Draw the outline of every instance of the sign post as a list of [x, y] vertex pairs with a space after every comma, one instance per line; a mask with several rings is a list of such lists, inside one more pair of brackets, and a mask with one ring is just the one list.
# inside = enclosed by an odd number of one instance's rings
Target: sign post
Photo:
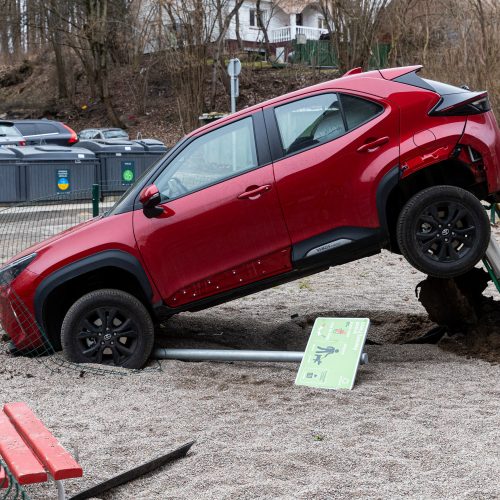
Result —
[[368, 318], [326, 318], [318, 317], [315, 322], [294, 384], [319, 388], [334, 389], [352, 389], [359, 365], [362, 360], [362, 355], [368, 329], [370, 323]]
[[230, 60], [227, 69], [229, 75], [231, 79], [230, 81], [231, 85], [230, 92], [231, 90], [231, 113], [234, 113], [236, 110], [236, 99], [239, 95], [239, 81], [238, 76], [241, 71], [241, 63], [239, 59], [235, 58]]

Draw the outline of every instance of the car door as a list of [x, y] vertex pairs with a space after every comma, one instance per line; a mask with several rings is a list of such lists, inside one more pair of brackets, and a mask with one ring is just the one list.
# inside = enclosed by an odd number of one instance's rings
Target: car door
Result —
[[178, 307], [286, 272], [290, 270], [290, 241], [277, 195], [270, 155], [261, 111], [221, 126], [191, 140], [166, 166], [154, 181], [160, 192], [164, 213], [156, 218], [147, 218], [141, 210], [134, 212], [134, 230], [137, 243], [145, 263], [164, 301], [171, 307]]
[[[337, 228], [346, 228], [345, 234], [353, 235], [353, 228], [376, 228], [380, 226], [376, 203], [376, 188], [383, 175], [398, 164], [399, 154], [399, 110], [388, 102], [368, 95], [339, 92], [332, 90], [294, 99], [265, 109], [266, 124], [269, 130], [277, 187], [294, 250], [294, 259], [300, 259], [308, 252], [323, 246], [325, 250], [331, 249], [331, 242], [339, 237], [343, 243], [351, 241], [351, 236], [342, 238], [342, 232]], [[295, 250], [299, 247], [303, 250], [300, 256]]]

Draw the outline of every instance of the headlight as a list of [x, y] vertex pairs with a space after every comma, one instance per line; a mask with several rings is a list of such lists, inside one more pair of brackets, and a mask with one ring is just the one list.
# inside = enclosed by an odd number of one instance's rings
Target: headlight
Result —
[[0, 286], [5, 286], [10, 284], [36, 257], [38, 254], [34, 253], [29, 255], [28, 255], [14, 261], [2, 268], [0, 268]]

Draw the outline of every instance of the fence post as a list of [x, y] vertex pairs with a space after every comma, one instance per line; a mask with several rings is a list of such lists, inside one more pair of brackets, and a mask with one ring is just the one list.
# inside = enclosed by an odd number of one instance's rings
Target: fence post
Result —
[[93, 184], [92, 189], [92, 205], [93, 217], [95, 217], [99, 215], [99, 185], [97, 184]]

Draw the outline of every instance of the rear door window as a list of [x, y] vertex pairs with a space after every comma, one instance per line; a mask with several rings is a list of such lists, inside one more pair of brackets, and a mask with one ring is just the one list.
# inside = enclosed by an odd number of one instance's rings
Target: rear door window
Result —
[[340, 93], [342, 106], [346, 119], [346, 123], [349, 130], [353, 129], [370, 120], [375, 117], [383, 111], [383, 107], [377, 103], [355, 96]]
[[275, 113], [283, 149], [286, 155], [317, 145], [327, 142], [343, 135], [346, 131], [337, 93], [328, 93], [302, 99], [277, 107]]

